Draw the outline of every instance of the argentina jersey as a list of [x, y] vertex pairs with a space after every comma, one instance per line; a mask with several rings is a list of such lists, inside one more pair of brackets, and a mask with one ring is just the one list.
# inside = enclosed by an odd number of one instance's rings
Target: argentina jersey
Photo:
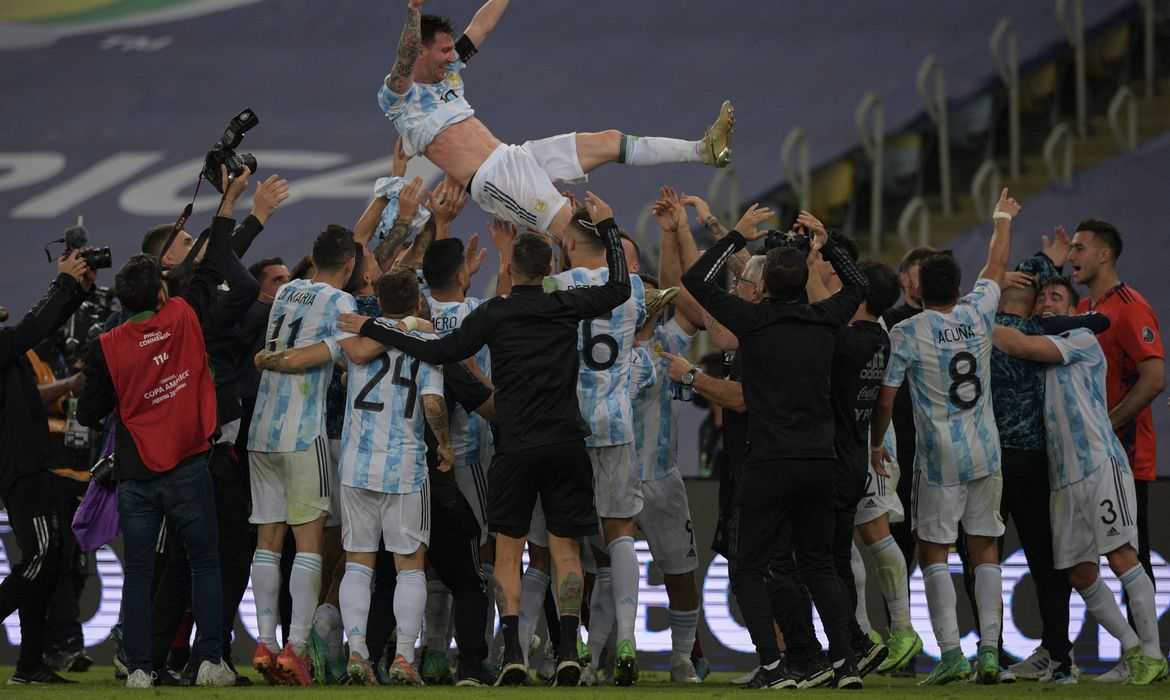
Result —
[[[364, 365], [349, 364], [346, 413], [343, 428], [339, 470], [342, 483], [352, 487], [393, 494], [413, 493], [422, 489], [427, 473], [423, 395], [443, 396], [442, 370], [394, 349], [390, 349]], [[434, 335], [415, 332], [418, 337], [434, 339]]]
[[[456, 404], [450, 413], [450, 433], [456, 468], [480, 462], [481, 447], [490, 430], [488, 421], [477, 414], [470, 414], [461, 406]], [[464, 302], [449, 302], [437, 301], [428, 296], [435, 333], [441, 337], [447, 335], [459, 327], [465, 317], [473, 310], [483, 303], [481, 299], [468, 297]], [[476, 364], [486, 377], [490, 377], [490, 355], [486, 344], [475, 356]]]
[[[634, 441], [632, 407], [630, 395], [631, 363], [635, 332], [646, 320], [644, 289], [639, 276], [630, 274], [632, 292], [630, 298], [607, 314], [581, 322], [578, 338], [579, 366], [577, 393], [581, 412], [592, 433], [586, 440], [587, 447], [601, 447], [627, 444]], [[604, 285], [608, 278], [608, 269], [574, 268], [545, 279], [550, 288], [563, 290]]]
[[[247, 446], [249, 450], [263, 452], [291, 452], [308, 450], [316, 438], [326, 433], [326, 396], [332, 373], [332, 362], [298, 373], [285, 373], [268, 370], [262, 372]], [[356, 313], [356, 302], [351, 295], [324, 283], [314, 283], [308, 280], [293, 280], [279, 288], [274, 300], [267, 329], [265, 349], [272, 351], [308, 347], [320, 342], [327, 344], [335, 361], [342, 354], [338, 341], [354, 336], [337, 330], [337, 320], [340, 313]]]
[[909, 382], [917, 437], [914, 469], [924, 473], [929, 484], [940, 486], [963, 484], [995, 473], [1000, 467], [999, 439], [991, 404], [990, 360], [993, 343], [994, 320], [1000, 295], [999, 286], [993, 280], [979, 279], [972, 292], [960, 299], [949, 314], [926, 310], [895, 325], [890, 332], [891, 356], [883, 384], [894, 387]]
[[1054, 490], [1082, 480], [1097, 469], [1114, 461], [1129, 473], [1129, 463], [1125, 452], [1112, 428], [1107, 407], [1105, 390], [1106, 358], [1095, 336], [1089, 330], [1077, 329], [1058, 336], [1047, 336], [1058, 348], [1063, 358], [1063, 364], [1051, 364], [1046, 371], [1045, 421], [1046, 425], [1050, 488]]
[[403, 138], [403, 147], [407, 157], [422, 154], [433, 139], [450, 125], [468, 119], [475, 113], [463, 95], [464, 87], [460, 74], [466, 63], [460, 58], [450, 68], [441, 82], [428, 84], [413, 83], [404, 95], [397, 95], [383, 83], [378, 92], [378, 103], [388, 119], [393, 123]]
[[672, 399], [668, 360], [660, 354], [664, 352], [686, 356], [692, 338], [686, 335], [675, 319], [667, 323], [657, 328], [649, 342], [645, 344], [653, 361], [652, 383], [643, 387], [641, 381], [635, 381], [633, 415], [636, 453], [641, 481], [661, 480], [677, 467], [677, 422], [675, 414], [676, 408]]

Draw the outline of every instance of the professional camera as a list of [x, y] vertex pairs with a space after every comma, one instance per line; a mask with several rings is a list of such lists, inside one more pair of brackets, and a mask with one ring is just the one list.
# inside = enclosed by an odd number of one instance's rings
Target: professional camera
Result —
[[90, 294], [73, 315], [58, 331], [60, 351], [71, 364], [83, 359], [92, 343], [96, 341], [103, 331], [106, 320], [121, 308], [110, 288], [95, 286]]
[[769, 230], [764, 240], [764, 251], [770, 251], [777, 248], [794, 248], [807, 256], [811, 249], [811, 235], [804, 228], [787, 231]]
[[233, 118], [218, 141], [206, 155], [203, 169], [201, 175], [219, 192], [223, 192], [221, 178], [221, 165], [226, 166], [229, 174], [233, 178], [240, 176], [245, 166], [253, 173], [256, 173], [258, 165], [255, 156], [249, 153], [238, 153], [234, 150], [241, 142], [245, 133], [260, 122], [253, 109], [245, 109]]
[[63, 256], [67, 256], [75, 250], [82, 250], [81, 256], [92, 271], [112, 267], [112, 260], [110, 248], [106, 247], [87, 249], [88, 241], [87, 231], [78, 218], [78, 225], [69, 228], [64, 232], [63, 237], [50, 242], [44, 249], [48, 261], [53, 262], [56, 258], [50, 251], [50, 247], [61, 242], [65, 245]]

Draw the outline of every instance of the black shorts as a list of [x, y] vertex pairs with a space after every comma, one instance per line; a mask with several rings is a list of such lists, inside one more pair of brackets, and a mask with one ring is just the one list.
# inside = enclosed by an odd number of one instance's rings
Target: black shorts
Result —
[[523, 538], [528, 534], [536, 499], [540, 497], [548, 532], [561, 538], [575, 538], [595, 534], [598, 530], [598, 518], [594, 502], [592, 466], [582, 438], [568, 442], [542, 446], [506, 454], [496, 454], [488, 474], [488, 522], [490, 531], [514, 538]]

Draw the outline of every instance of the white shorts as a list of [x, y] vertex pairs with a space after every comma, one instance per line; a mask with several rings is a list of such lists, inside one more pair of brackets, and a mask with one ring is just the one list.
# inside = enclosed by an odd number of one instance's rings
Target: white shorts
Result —
[[466, 465], [454, 467], [455, 479], [459, 490], [470, 506], [480, 527], [481, 533], [480, 543], [486, 542], [487, 528], [487, 522], [486, 518], [488, 493], [487, 476], [487, 466], [479, 463], [475, 463]]
[[381, 540], [388, 551], [402, 555], [410, 555], [429, 543], [430, 523], [430, 500], [428, 483], [424, 482], [423, 488], [419, 491], [403, 494], [390, 494], [342, 485], [340, 498], [342, 521], [342, 543], [346, 552], [378, 552]]
[[527, 542], [541, 547], [548, 548], [549, 544], [546, 521], [544, 515], [541, 501], [538, 495], [535, 503], [527, 537]]
[[914, 473], [912, 512], [912, 525], [914, 533], [922, 540], [933, 543], [949, 545], [954, 544], [958, 536], [958, 526], [960, 521], [967, 535], [998, 537], [1004, 533], [1005, 528], [1000, 512], [1002, 488], [1002, 473], [998, 471], [993, 474], [962, 484], [950, 486], [935, 486], [928, 483], [920, 470]]
[[476, 172], [470, 184], [471, 198], [484, 210], [517, 226], [547, 232], [549, 224], [561, 208], [568, 205], [568, 199], [561, 194], [555, 183], [581, 182], [585, 177], [578, 158], [575, 132], [527, 142], [519, 146], [501, 144], [493, 151]]
[[697, 569], [698, 561], [686, 490], [683, 480], [677, 469], [673, 469], [660, 479], [640, 482], [645, 506], [636, 518], [638, 526], [646, 536], [654, 561], [665, 575], [674, 575], [689, 573]]
[[1081, 480], [1053, 491], [1050, 496], [1050, 516], [1053, 529], [1054, 568], [1061, 570], [1086, 562], [1097, 563], [1099, 555], [1107, 554], [1126, 544], [1137, 545], [1135, 485], [1132, 474], [1112, 460], [1098, 468]]
[[895, 460], [886, 465], [888, 477], [879, 476], [870, 465], [868, 468], [865, 492], [857, 506], [854, 521], [855, 526], [870, 522], [888, 513], [890, 523], [898, 523], [904, 521], [904, 511], [897, 490], [900, 474], [900, 467]]
[[633, 442], [622, 445], [599, 447], [585, 447], [593, 467], [595, 502], [597, 512], [600, 518], [628, 518], [636, 516], [643, 509], [643, 499], [640, 476]]
[[329, 471], [331, 506], [330, 514], [325, 523], [326, 528], [341, 527], [340, 490], [341, 483], [339, 471], [341, 440], [330, 439], [328, 443], [332, 466]]
[[300, 452], [249, 452], [249, 460], [252, 513], [248, 521], [253, 524], [286, 523], [290, 525], [302, 525], [329, 515], [332, 507], [331, 493], [336, 475], [336, 469], [330, 457], [327, 439], [319, 436], [308, 450]]

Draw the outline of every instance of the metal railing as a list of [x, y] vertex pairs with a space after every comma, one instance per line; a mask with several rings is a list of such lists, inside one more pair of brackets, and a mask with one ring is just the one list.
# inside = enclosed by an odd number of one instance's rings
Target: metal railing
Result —
[[[1138, 140], [1138, 120], [1136, 96], [1128, 86], [1122, 86], [1115, 94], [1111, 101], [1107, 111], [1108, 123], [1114, 137], [1123, 151], [1132, 151], [1137, 148]], [[1122, 124], [1122, 110], [1125, 110], [1125, 125]]]
[[953, 199], [951, 189], [950, 148], [947, 115], [947, 105], [944, 70], [941, 64], [934, 55], [928, 55], [919, 67], [916, 78], [917, 89], [928, 115], [937, 126], [938, 136], [941, 198], [943, 215], [951, 215], [954, 211]]
[[[794, 127], [787, 135], [782, 143], [780, 150], [780, 157], [781, 169], [797, 200], [800, 208], [806, 211], [810, 209], [810, 186], [811, 176], [809, 160], [809, 144], [807, 132], [802, 127]], [[794, 166], [792, 160], [793, 150], [799, 148], [798, 161]]]
[[[1020, 176], [1021, 147], [1020, 140], [1021, 126], [1018, 40], [1013, 22], [1008, 18], [1004, 18], [997, 25], [990, 38], [989, 47], [998, 72], [1008, 91], [1009, 137], [1009, 175], [1014, 179]], [[1006, 39], [1006, 60], [1001, 50]]]
[[[884, 121], [884, 105], [880, 96], [874, 92], [869, 92], [862, 98], [855, 111], [855, 126], [860, 136], [862, 147], [871, 164], [870, 252], [876, 254], [882, 249], [882, 224], [884, 183], [883, 181], [885, 128]], [[867, 119], [872, 113], [872, 128], [867, 125]]]
[[[713, 214], [729, 229], [735, 226], [740, 216], [739, 208], [741, 203], [740, 182], [738, 175], [734, 167], [728, 167], [716, 171], [709, 184], [707, 195], [707, 201]], [[725, 208], [719, 209], [720, 194], [725, 182], [727, 186], [727, 195]]]
[[1002, 177], [998, 166], [994, 159], [989, 158], [983, 161], [973, 176], [970, 187], [970, 193], [974, 210], [981, 223], [987, 221], [997, 205], [1002, 186]]
[[[1075, 72], [1075, 88], [1077, 123], [1077, 134], [1083, 138], [1087, 135], [1087, 102], [1086, 53], [1083, 11], [1083, 0], [1055, 0], [1055, 15], [1067, 40], [1074, 50]], [[1072, 3], [1072, 17], [1069, 17], [1069, 3]]]
[[[916, 196], [907, 202], [900, 215], [897, 224], [897, 234], [904, 248], [908, 249], [916, 246], [925, 246], [929, 245], [931, 217], [926, 199], [921, 196]], [[911, 227], [917, 221], [918, 234], [916, 242], [912, 241], [910, 233]]]
[[1154, 0], [1140, 0], [1141, 10], [1143, 19], [1144, 39], [1143, 46], [1144, 68], [1144, 80], [1145, 96], [1149, 98], [1154, 96], [1156, 88], [1155, 75], [1155, 26], [1156, 16]]
[[[1062, 122], [1055, 127], [1045, 141], [1042, 151], [1043, 159], [1053, 183], [1071, 183], [1073, 177], [1074, 155], [1074, 143], [1073, 132], [1067, 124]], [[1063, 163], [1058, 168], [1057, 155], [1057, 149], [1062, 149]]]

